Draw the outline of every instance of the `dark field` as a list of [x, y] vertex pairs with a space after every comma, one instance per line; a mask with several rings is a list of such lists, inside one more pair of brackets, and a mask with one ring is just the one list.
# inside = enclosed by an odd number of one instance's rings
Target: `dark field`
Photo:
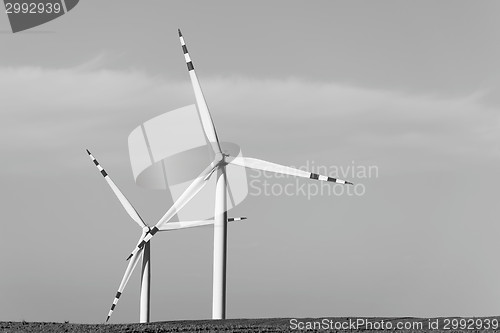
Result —
[[[347, 318], [305, 318], [292, 321], [288, 318], [270, 319], [233, 319], [221, 321], [204, 320], [190, 321], [157, 322], [146, 324], [84, 324], [62, 323], [12, 322], [0, 322], [0, 332], [24, 332], [28, 333], [35, 332], [72, 332], [76, 333], [95, 332], [217, 332], [296, 332], [300, 331], [317, 332], [429, 332], [437, 333], [442, 332], [499, 332], [498, 323], [500, 317], [464, 318], [446, 318], [413, 318], [409, 317], [401, 318], [359, 318], [365, 322], [354, 328], [352, 325], [357, 322], [358, 318]], [[344, 325], [345, 329], [335, 330], [335, 323]], [[398, 329], [396, 325], [405, 325], [411, 329]], [[428, 327], [433, 323], [433, 328]], [[438, 324], [439, 328], [434, 325]], [[351, 323], [351, 327], [347, 326]]]

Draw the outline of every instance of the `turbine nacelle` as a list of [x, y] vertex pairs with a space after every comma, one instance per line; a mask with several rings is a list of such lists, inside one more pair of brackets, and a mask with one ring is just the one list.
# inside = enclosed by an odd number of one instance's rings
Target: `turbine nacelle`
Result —
[[219, 166], [225, 163], [225, 157], [228, 156], [228, 155], [221, 152], [216, 152], [215, 157], [213, 163]]

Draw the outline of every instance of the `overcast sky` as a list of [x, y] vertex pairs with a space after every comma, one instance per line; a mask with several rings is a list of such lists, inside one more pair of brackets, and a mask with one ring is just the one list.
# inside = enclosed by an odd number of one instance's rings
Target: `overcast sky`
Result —
[[[227, 318], [349, 316], [469, 316], [498, 315], [500, 310], [499, 221], [500, 111], [500, 3], [496, 1], [364, 1], [209, 1], [160, 1], [86, 0], [62, 17], [26, 32], [11, 34], [6, 14], [0, 15], [0, 153], [2, 157], [0, 192], [3, 218], [0, 227], [0, 320], [103, 322], [126, 266], [125, 259], [141, 234], [134, 222], [128, 217], [84, 151], [90, 149], [148, 223], [153, 226], [169, 207], [166, 192], [142, 189], [134, 184], [128, 154], [127, 137], [136, 126], [157, 115], [195, 102], [176, 30], [181, 27], [221, 140], [239, 143], [245, 155], [288, 165], [321, 168], [376, 168], [377, 174], [344, 177], [359, 185], [362, 195], [334, 194], [255, 195], [267, 183], [307, 188], [312, 181], [259, 177], [250, 171], [247, 176], [254, 184], [246, 200], [229, 214], [250, 219], [229, 225]], [[152, 242], [152, 317], [153, 321], [211, 318], [212, 293], [212, 229], [207, 227], [159, 235]], [[136, 271], [113, 315], [111, 322], [138, 322], [139, 275]]]

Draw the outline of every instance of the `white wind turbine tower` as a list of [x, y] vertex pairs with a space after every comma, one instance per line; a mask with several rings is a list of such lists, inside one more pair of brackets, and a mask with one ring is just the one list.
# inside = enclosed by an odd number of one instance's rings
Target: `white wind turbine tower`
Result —
[[[151, 275], [150, 242], [147, 242], [142, 248], [129, 262], [106, 320], [106, 322], [109, 320], [138, 262], [142, 251], [141, 289], [140, 290], [140, 323], [148, 323], [150, 320], [150, 297]], [[143, 240], [152, 229], [146, 224], [132, 205], [113, 181], [105, 170], [99, 163], [95, 157], [87, 150], [88, 154], [117, 197], [122, 205], [129, 215], [139, 226], [143, 230], [138, 243], [141, 244]], [[215, 220], [202, 220], [196, 221], [171, 222], [162, 226], [158, 231], [170, 231], [209, 225], [213, 224]], [[247, 217], [239, 217], [237, 218], [229, 218], [228, 222], [245, 220]]]
[[167, 225], [171, 218], [189, 202], [207, 183], [213, 174], [216, 174], [215, 208], [214, 219], [213, 282], [213, 292], [212, 319], [226, 319], [226, 266], [227, 244], [227, 220], [226, 165], [231, 164], [253, 169], [306, 178], [343, 184], [353, 184], [350, 182], [317, 174], [253, 158], [231, 156], [222, 151], [212, 118], [210, 114], [183, 37], [180, 30], [178, 30], [181, 43], [194, 92], [203, 129], [213, 151], [214, 160], [191, 184], [159, 221], [142, 240], [132, 252], [127, 259], [137, 254], [149, 241], [156, 233]]

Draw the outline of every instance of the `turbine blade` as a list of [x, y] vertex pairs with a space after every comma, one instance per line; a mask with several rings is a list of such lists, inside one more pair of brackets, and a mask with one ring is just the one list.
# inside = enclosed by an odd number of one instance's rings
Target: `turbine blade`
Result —
[[[109, 320], [119, 300], [119, 299], [123, 292], [137, 264], [138, 263], [142, 253], [140, 250], [139, 252], [135, 254], [129, 262], [126, 270], [114, 299], [107, 317], [106, 322]], [[141, 242], [145, 235], [145, 234], [143, 234], [140, 240]]]
[[229, 219], [228, 217], [228, 222], [239, 221], [245, 220], [248, 218], [246, 217], [236, 217], [234, 218], [230, 217]]
[[221, 153], [222, 151], [219, 142], [214, 123], [211, 116], [199, 82], [196, 74], [194, 68], [192, 61], [189, 54], [183, 37], [179, 28], [178, 30], [179, 36], [184, 55], [194, 92], [199, 113], [204, 131], [209, 141], [212, 145], [212, 149], [217, 152]]
[[175, 222], [165, 223], [160, 229], [159, 227], [159, 231], [169, 231], [183, 229], [197, 227], [202, 226], [211, 225], [215, 222], [212, 220], [202, 220], [198, 221], [189, 221]]
[[147, 227], [147, 226], [138, 213], [132, 205], [121, 191], [112, 180], [106, 171], [101, 166], [95, 157], [91, 154], [89, 150], [86, 150], [88, 154], [109, 185], [120, 202], [131, 218], [142, 228]]
[[165, 224], [169, 221], [200, 191], [207, 183], [214, 171], [219, 165], [219, 162], [214, 161], [199, 175], [181, 195], [172, 206], [158, 222], [150, 231], [142, 241], [137, 246], [132, 252], [127, 259], [128, 260], [144, 246], [162, 227]]
[[[159, 231], [168, 231], [198, 227], [202, 226], [213, 225], [214, 224], [214, 220], [201, 220], [199, 221], [189, 221], [175, 222], [165, 223], [160, 229], [159, 227]], [[228, 222], [241, 221], [246, 219], [246, 217], [237, 217], [233, 218], [228, 218]]]
[[298, 177], [308, 178], [317, 180], [326, 181], [342, 184], [346, 184], [353, 185], [353, 183], [339, 179], [321, 175], [302, 170], [297, 169], [261, 160], [253, 158], [241, 157], [237, 157], [229, 161], [229, 163], [236, 165], [242, 166], [248, 168], [277, 173], [290, 175]]

